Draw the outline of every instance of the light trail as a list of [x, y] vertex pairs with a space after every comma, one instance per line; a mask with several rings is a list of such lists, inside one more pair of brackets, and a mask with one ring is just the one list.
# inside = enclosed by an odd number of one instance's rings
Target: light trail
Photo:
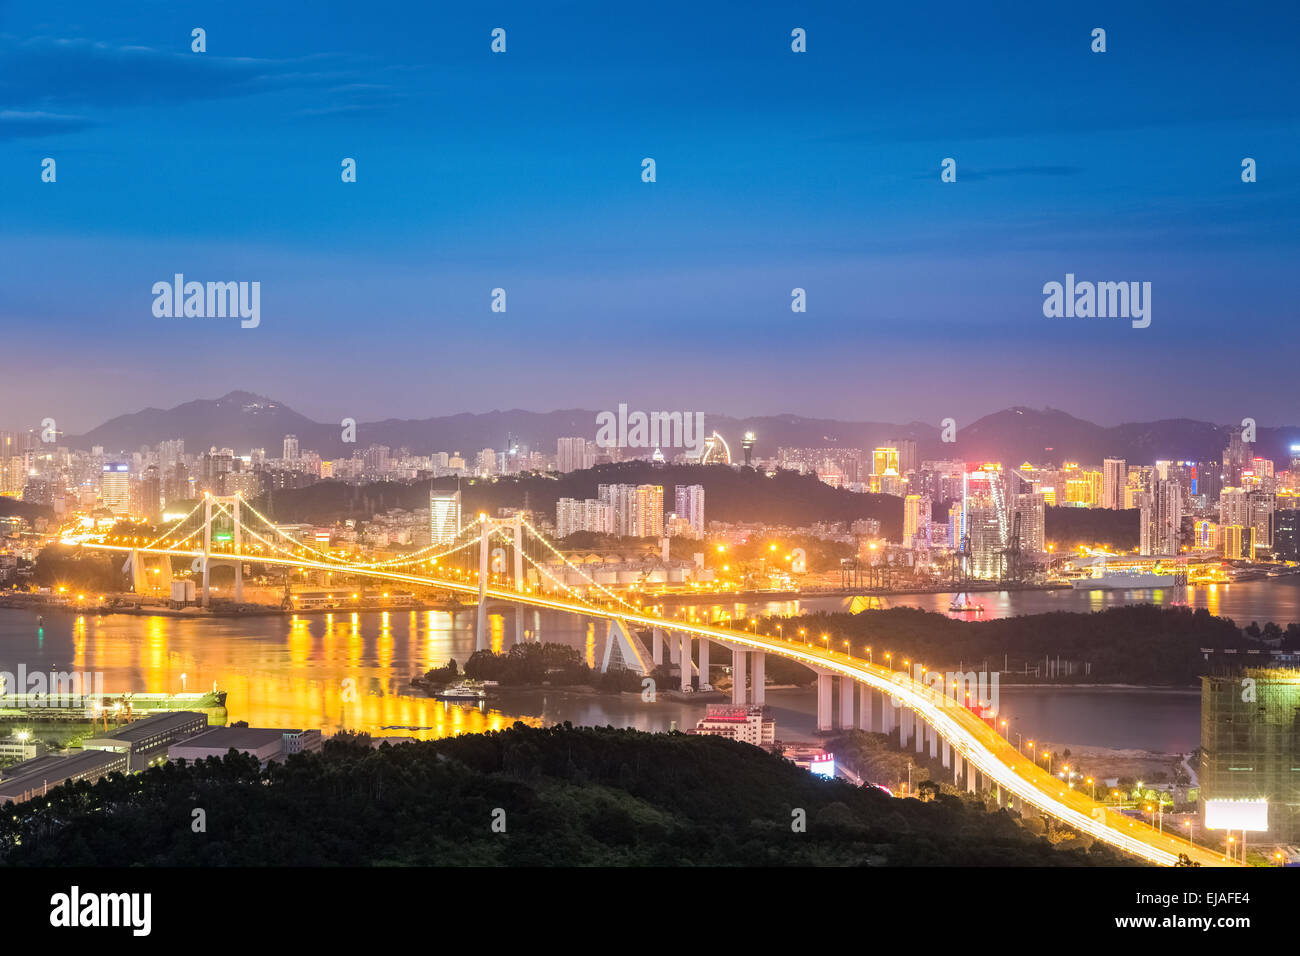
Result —
[[[489, 586], [483, 590], [488, 598], [588, 617], [600, 617], [648, 627], [683, 632], [792, 659], [820, 671], [844, 676], [892, 696], [921, 715], [950, 746], [986, 777], [1034, 808], [1095, 838], [1156, 864], [1174, 865], [1182, 854], [1203, 865], [1237, 866], [1214, 851], [1156, 829], [1142, 821], [1124, 819], [1130, 833], [1108, 824], [1108, 807], [1067, 786], [1029, 760], [967, 708], [900, 672], [788, 638], [775, 638], [719, 627], [673, 620], [640, 611], [630, 611]], [[363, 566], [350, 569], [357, 574], [430, 588], [478, 595], [479, 585]], [[332, 571], [349, 570], [334, 563], [210, 551], [209, 560], [275, 564]], [[202, 550], [177, 551], [85, 542], [81, 546], [98, 550], [129, 551], [185, 557], [203, 557]]]

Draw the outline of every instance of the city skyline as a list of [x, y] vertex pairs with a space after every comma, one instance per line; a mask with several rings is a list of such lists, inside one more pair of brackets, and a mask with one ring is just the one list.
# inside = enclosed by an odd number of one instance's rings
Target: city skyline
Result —
[[[0, 247], [12, 277], [0, 291], [0, 321], [12, 352], [34, 360], [6, 370], [8, 412], [38, 421], [56, 401], [85, 409], [111, 395], [123, 410], [254, 385], [258, 366], [274, 367], [278, 393], [322, 418], [416, 417], [426, 409], [614, 407], [617, 403], [897, 421], [940, 421], [979, 397], [991, 410], [1027, 401], [1106, 421], [1178, 417], [1285, 422], [1292, 405], [1284, 390], [1259, 387], [1290, 375], [1287, 351], [1259, 345], [1287, 334], [1296, 316], [1290, 276], [1297, 245], [1295, 65], [1286, 48], [1296, 11], [1236, 10], [1230, 30], [1173, 5], [1138, 11], [1104, 3], [1083, 15], [1014, 5], [998, 14], [951, 10], [936, 34], [923, 10], [801, 12], [763, 3], [738, 23], [721, 13], [671, 5], [654, 21], [612, 10], [604, 20], [508, 5], [491, 13], [405, 10], [361, 24], [329, 4], [310, 18], [238, 4], [211, 11], [101, 11], [88, 4], [37, 13], [0, 4], [6, 237]], [[1042, 288], [1065, 279], [1152, 283], [1150, 327], [1113, 319], [1045, 318]], [[261, 321], [156, 317], [152, 288], [179, 273], [198, 281], [260, 282]], [[489, 51], [494, 27], [509, 31], [507, 53]], [[793, 288], [806, 289], [807, 313], [790, 313]], [[1258, 182], [1241, 182], [1242, 158], [1258, 162]], [[1091, 52], [1091, 30], [1107, 29], [1107, 52]], [[206, 53], [191, 52], [191, 29], [206, 29]], [[509, 292], [507, 312], [490, 311], [494, 288]], [[807, 30], [807, 53], [791, 52], [794, 27]], [[957, 182], [941, 182], [941, 160], [956, 159]], [[643, 157], [657, 160], [657, 181], [641, 182]], [[340, 181], [343, 159], [357, 160], [357, 182]], [[45, 157], [57, 160], [57, 181], [40, 180]], [[1191, 387], [1198, 369], [1212, 375], [1215, 388]]]

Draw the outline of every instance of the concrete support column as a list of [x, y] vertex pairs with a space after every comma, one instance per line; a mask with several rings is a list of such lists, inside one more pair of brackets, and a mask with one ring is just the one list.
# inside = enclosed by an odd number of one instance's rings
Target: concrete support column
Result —
[[667, 636], [667, 643], [669, 655], [669, 663], [676, 664], [680, 663], [679, 647], [678, 643], [670, 632]]
[[[240, 509], [241, 497], [237, 495], [232, 505], [233, 529], [233, 538], [234, 550], [236, 554], [242, 554], [242, 526]], [[234, 601], [238, 604], [243, 602], [243, 589], [242, 574], [243, 562], [241, 558], [235, 562], [234, 586]]]
[[847, 676], [841, 676], [839, 680], [840, 694], [840, 729], [845, 730], [853, 729], [854, 724], [854, 680]]
[[833, 729], [832, 709], [831, 701], [832, 691], [832, 674], [819, 672], [817, 678], [817, 698], [818, 706], [817, 727], [818, 731], [829, 731]]
[[691, 635], [683, 630], [680, 634], [680, 687], [683, 692], [688, 691], [692, 686], [692, 656]]
[[897, 716], [897, 711], [893, 704], [893, 698], [887, 694], [881, 693], [881, 732], [887, 735], [892, 734], [895, 724]]
[[743, 706], [747, 704], [746, 674], [747, 652], [739, 647], [733, 647], [732, 652], [733, 661], [732, 672], [733, 683], [732, 692], [732, 702], [734, 706]]
[[710, 674], [710, 641], [702, 635], [699, 639], [699, 664], [698, 662], [700, 688], [702, 691], [707, 683], [711, 685]]
[[476, 634], [475, 647], [476, 651], [488, 649], [486, 598], [486, 592], [489, 576], [489, 527], [487, 521], [480, 521], [481, 530], [480, 541], [478, 593], [478, 606], [475, 630]]
[[959, 753], [954, 753], [952, 765], [953, 767], [953, 781], [955, 787], [960, 783], [961, 777], [963, 758]]
[[977, 790], [977, 779], [978, 773], [970, 764], [968, 759], [966, 762], [966, 781], [967, 791], [974, 794]]
[[928, 729], [924, 721], [917, 716], [915, 711], [913, 711], [913, 719], [915, 727], [915, 751], [919, 754], [924, 752], [925, 742], [925, 736]]
[[945, 739], [941, 742], [942, 766], [947, 767], [951, 765], [951, 750], [949, 742]]
[[528, 609], [523, 605], [517, 605], [515, 609], [515, 616], [516, 630], [515, 641], [516, 645], [525, 643], [525, 615]]
[[859, 700], [858, 728], [869, 733], [873, 730], [873, 716], [874, 694], [870, 686], [866, 684], [859, 684], [858, 688]]
[[654, 666], [660, 666], [663, 662], [663, 630], [658, 627], [653, 628], [652, 647], [652, 658]]
[[205, 494], [204, 503], [204, 522], [201, 591], [201, 606], [207, 608], [210, 602], [209, 585], [209, 574], [211, 543], [211, 526], [212, 516], [211, 499], [209, 495]]
[[937, 757], [938, 734], [932, 725], [928, 730], [929, 756], [932, 760]]
[[765, 702], [765, 652], [761, 651], [751, 652], [752, 667], [751, 682], [752, 686], [751, 701], [756, 706], [763, 706]]

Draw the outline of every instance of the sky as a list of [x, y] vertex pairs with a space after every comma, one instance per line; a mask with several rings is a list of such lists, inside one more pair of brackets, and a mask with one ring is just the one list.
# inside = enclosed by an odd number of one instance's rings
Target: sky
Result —
[[[273, 397], [318, 420], [412, 418], [506, 408], [675, 409], [741, 416], [777, 414], [904, 422], [976, 417], [1012, 405], [1051, 406], [1103, 424], [1174, 417], [1297, 425], [1295, 282], [1300, 229], [1300, 8], [1293, 4], [1114, 3], [949, 5], [493, 3], [174, 3], [0, 3], [0, 427], [27, 427], [48, 416], [73, 433], [118, 414], [245, 390]], [[1080, 280], [1151, 282], [1151, 323], [1043, 316], [1043, 286], [1070, 273]], [[237, 318], [155, 317], [153, 285], [178, 273], [190, 280], [260, 282], [260, 325], [242, 329]], [[1258, 182], [1242, 183], [1242, 158], [1256, 160]], [[357, 182], [341, 182], [343, 158], [357, 160]], [[805, 289], [807, 312], [791, 312], [791, 289]], [[806, 30], [807, 53], [791, 51], [792, 29]], [[506, 53], [491, 52], [492, 29], [506, 30]], [[956, 159], [957, 182], [940, 181], [945, 157]], [[206, 53], [191, 51], [193, 28], [206, 30]], [[493, 288], [506, 289], [506, 312], [491, 311]], [[44, 158], [56, 160], [56, 182], [41, 182]], [[656, 160], [656, 182], [642, 182], [643, 158]], [[1106, 52], [1091, 51], [1095, 27], [1106, 29]]]

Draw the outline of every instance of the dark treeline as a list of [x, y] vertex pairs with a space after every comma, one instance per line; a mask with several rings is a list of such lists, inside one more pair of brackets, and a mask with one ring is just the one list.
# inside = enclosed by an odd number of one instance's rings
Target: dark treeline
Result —
[[[0, 813], [0, 855], [10, 865], [108, 866], [549, 865], [1112, 865], [1121, 861], [1110, 849], [1078, 838], [1058, 847], [1020, 826], [1013, 815], [951, 792], [924, 803], [821, 779], [753, 746], [710, 737], [563, 726], [538, 730], [518, 724], [508, 731], [373, 749], [365, 739], [328, 740], [320, 753], [298, 754], [261, 772], [255, 759], [237, 754], [192, 764], [170, 763], [137, 775], [55, 788], [46, 796]], [[194, 809], [205, 811], [205, 832], [193, 832]], [[806, 833], [791, 826], [801, 811], [806, 815]]]
[[[751, 468], [733, 468], [723, 465], [670, 465], [638, 461], [606, 465], [560, 475], [525, 475], [460, 481], [463, 515], [483, 511], [493, 514], [501, 507], [524, 507], [552, 515], [559, 498], [595, 498], [599, 483], [656, 484], [665, 486], [665, 511], [670, 510], [675, 484], [701, 484], [705, 487], [707, 519], [729, 522], [743, 521], [797, 527], [825, 521], [850, 521], [860, 518], [878, 518], [885, 536], [898, 539], [902, 530], [902, 500], [894, 496], [856, 493], [834, 488], [812, 476], [783, 471], [770, 478]], [[325, 522], [346, 518], [367, 518], [392, 508], [412, 509], [427, 507], [430, 483], [440, 490], [455, 490], [457, 480], [444, 478], [408, 484], [389, 482], [355, 485], [329, 481], [304, 488], [280, 491], [262, 499], [259, 506], [277, 520]]]
[[774, 634], [779, 622], [787, 635], [800, 626], [810, 635], [830, 634], [830, 648], [840, 650], [845, 639], [850, 640], [853, 654], [865, 657], [870, 646], [874, 662], [885, 663], [885, 653], [891, 654], [894, 665], [901, 668], [904, 660], [919, 661], [934, 669], [951, 669], [962, 663], [967, 670], [979, 669], [986, 660], [990, 670], [1004, 671], [1004, 654], [1012, 671], [1020, 671], [1022, 663], [1041, 663], [1045, 656], [1092, 664], [1091, 673], [1085, 677], [1076, 672], [1072, 679], [1096, 683], [1112, 682], [1164, 686], [1191, 685], [1207, 668], [1200, 648], [1262, 648], [1259, 638], [1275, 638], [1281, 647], [1300, 647], [1300, 625], [1238, 628], [1231, 620], [1210, 615], [1207, 610], [1138, 605], [1117, 607], [1094, 613], [1060, 612], [969, 622], [914, 608], [870, 610], [855, 614], [810, 614], [797, 619], [768, 619], [760, 629]]
[[[612, 668], [604, 673], [587, 665], [575, 647], [556, 643], [527, 643], [515, 645], [506, 653], [496, 654], [489, 650], [475, 651], [466, 662], [463, 671], [465, 677], [475, 680], [495, 681], [503, 686], [539, 686], [545, 683], [554, 686], [586, 685], [606, 691], [641, 691], [641, 677], [632, 671]], [[427, 683], [436, 683], [441, 675], [446, 683], [448, 667], [428, 672], [425, 676]]]

